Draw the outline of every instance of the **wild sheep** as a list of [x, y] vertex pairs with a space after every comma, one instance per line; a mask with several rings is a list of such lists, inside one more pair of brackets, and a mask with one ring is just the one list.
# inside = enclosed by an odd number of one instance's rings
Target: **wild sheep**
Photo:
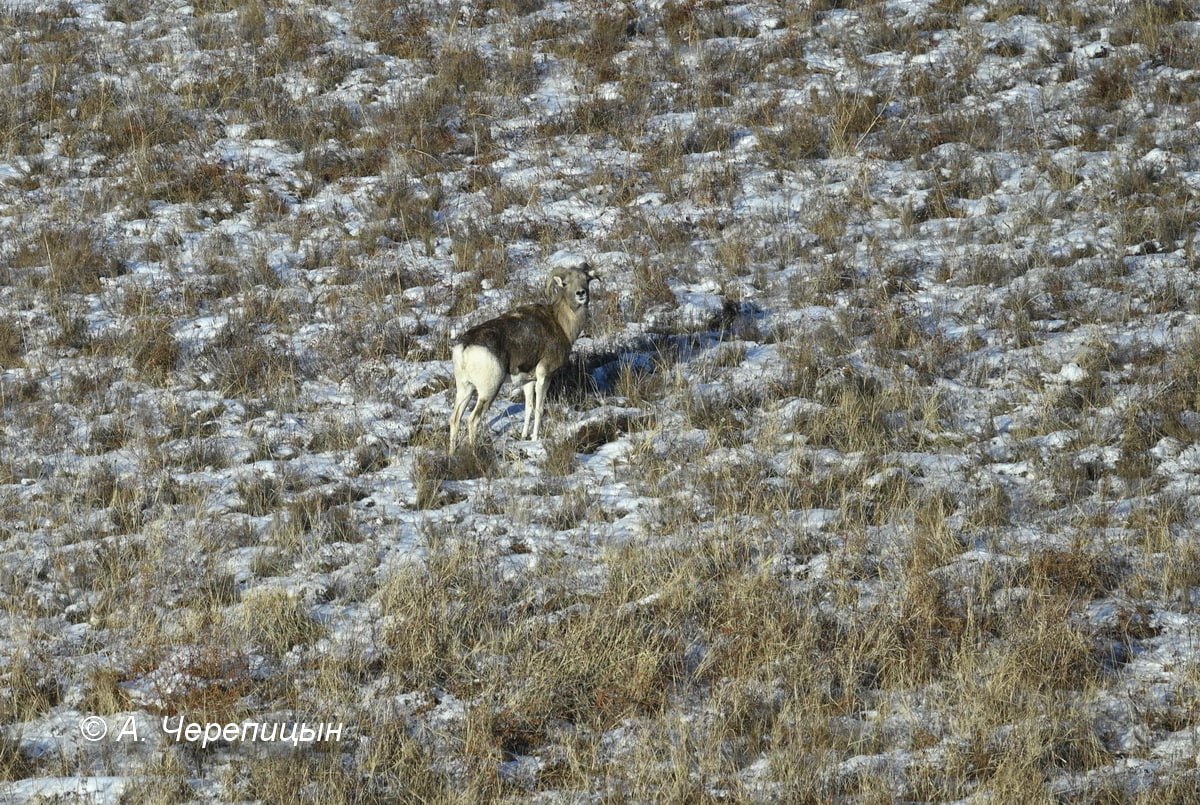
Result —
[[471, 328], [456, 339], [452, 351], [456, 396], [451, 416], [448, 454], [456, 449], [461, 420], [472, 392], [477, 393], [477, 401], [468, 421], [468, 436], [472, 447], [476, 444], [480, 421], [508, 376], [523, 387], [525, 411], [522, 439], [529, 438], [530, 418], [533, 413], [533, 438], [538, 440], [547, 378], [565, 362], [588, 317], [589, 283], [598, 278], [587, 263], [577, 268], [560, 268], [551, 273], [547, 286], [550, 303], [525, 305]]

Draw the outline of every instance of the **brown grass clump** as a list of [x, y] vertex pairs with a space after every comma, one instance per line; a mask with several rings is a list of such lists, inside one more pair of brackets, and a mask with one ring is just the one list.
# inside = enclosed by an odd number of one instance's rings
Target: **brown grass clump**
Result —
[[474, 647], [497, 629], [503, 608], [518, 600], [519, 591], [495, 579], [493, 565], [472, 546], [444, 544], [437, 532], [426, 532], [437, 539], [430, 547], [430, 558], [426, 566], [406, 569], [389, 578], [377, 593], [382, 613], [392, 625], [385, 629], [382, 640], [389, 647], [388, 662], [390, 671], [399, 675], [409, 689], [454, 685], [468, 669], [463, 666]]
[[797, 110], [788, 113], [784, 119], [770, 128], [765, 128], [759, 132], [759, 137], [773, 166], [780, 168], [794, 166], [798, 160], [811, 159], [818, 159], [826, 156], [828, 148], [828, 136], [818, 120], [804, 111]]
[[380, 719], [366, 726], [365, 730], [370, 734], [363, 770], [367, 773], [370, 789], [382, 797], [389, 793], [402, 801], [427, 802], [446, 802], [452, 800], [451, 783], [447, 776], [434, 771], [434, 757], [428, 748], [420, 741], [408, 734], [408, 726], [403, 722], [389, 723]]
[[131, 337], [132, 343], [131, 355], [134, 368], [152, 383], [161, 384], [175, 371], [180, 355], [179, 345], [170, 331], [170, 322], [164, 316], [138, 319]]
[[25, 339], [21, 328], [17, 322], [11, 318], [7, 317], [0, 319], [0, 369], [15, 368], [21, 366], [21, 359], [25, 351]]
[[215, 384], [224, 395], [237, 398], [265, 396], [271, 394], [287, 394], [292, 390], [297, 379], [297, 365], [294, 354], [284, 345], [273, 343], [258, 331], [258, 327], [251, 321], [232, 318], [219, 336], [206, 348], [200, 359], [214, 374]]
[[129, 710], [131, 702], [129, 695], [120, 685], [122, 678], [121, 673], [111, 668], [97, 668], [90, 675], [86, 700], [83, 708], [85, 712], [103, 715], [107, 715]]
[[38, 273], [33, 277], [33, 284], [56, 297], [66, 294], [92, 294], [101, 290], [101, 280], [119, 276], [125, 272], [125, 266], [105, 243], [89, 230], [61, 224], [45, 227], [37, 240], [26, 244], [21, 252], [13, 261], [14, 267], [37, 266]]
[[35, 770], [35, 764], [21, 751], [18, 741], [6, 736], [0, 736], [0, 781], [9, 781], [25, 779], [33, 775]]
[[1092, 74], [1090, 93], [1090, 99], [1104, 108], [1113, 109], [1132, 96], [1134, 89], [1136, 64], [1120, 58], [1115, 58], [1107, 61]]
[[260, 648], [277, 660], [296, 646], [307, 647], [323, 635], [324, 630], [309, 614], [307, 608], [295, 595], [279, 588], [261, 588], [249, 591], [242, 596], [240, 630], [250, 644]]
[[1029, 571], [1032, 584], [1037, 588], [1052, 590], [1059, 594], [1089, 598], [1101, 597], [1116, 587], [1121, 577], [1121, 569], [1115, 560], [1088, 553], [1080, 549], [1062, 550], [1049, 549], [1032, 554], [1030, 558]]
[[243, 502], [244, 510], [252, 516], [263, 516], [276, 510], [283, 503], [283, 492], [284, 482], [278, 477], [271, 475], [260, 475], [249, 478], [241, 478], [236, 483], [236, 489]]
[[6, 694], [0, 700], [0, 719], [5, 723], [21, 722], [37, 718], [58, 704], [61, 694], [58, 685], [42, 666], [26, 652], [18, 652], [5, 668], [2, 677]]

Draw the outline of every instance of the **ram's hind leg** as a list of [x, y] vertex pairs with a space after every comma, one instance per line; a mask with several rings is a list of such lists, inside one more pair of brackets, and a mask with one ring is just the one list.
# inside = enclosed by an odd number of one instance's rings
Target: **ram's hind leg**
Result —
[[535, 406], [535, 380], [529, 380], [523, 384], [522, 388], [524, 396], [524, 419], [521, 438], [525, 440], [529, 438], [531, 419]]
[[456, 396], [450, 419], [450, 433], [447, 454], [452, 455], [458, 443], [458, 436], [462, 419], [465, 413], [473, 388], [469, 383], [456, 379]]
[[473, 449], [477, 446], [478, 434], [480, 424], [485, 414], [497, 395], [498, 387], [489, 395], [485, 395], [483, 391], [480, 391], [476, 405], [469, 418], [468, 423], [468, 439]]
[[461, 361], [464, 376], [479, 396], [468, 421], [468, 438], [473, 448], [477, 445], [480, 422], [488, 408], [497, 396], [507, 374], [499, 359], [492, 352], [482, 346], [474, 345], [468, 347], [462, 352]]

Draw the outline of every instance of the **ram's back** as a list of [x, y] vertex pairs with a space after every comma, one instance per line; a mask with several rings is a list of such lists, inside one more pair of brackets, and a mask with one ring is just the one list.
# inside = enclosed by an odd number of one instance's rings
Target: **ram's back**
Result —
[[545, 362], [556, 368], [565, 361], [570, 349], [570, 344], [549, 307], [545, 305], [526, 305], [472, 327], [459, 337], [458, 342], [466, 346], [480, 346], [495, 355], [510, 375], [531, 374], [539, 362]]

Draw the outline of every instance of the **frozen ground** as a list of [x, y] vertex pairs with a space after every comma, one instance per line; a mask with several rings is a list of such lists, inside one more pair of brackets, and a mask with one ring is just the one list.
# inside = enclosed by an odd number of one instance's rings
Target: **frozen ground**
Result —
[[[625, 3], [601, 12], [586, 2], [119, 1], [4, 4], [0, 17], [0, 659], [0, 801], [383, 801], [1194, 801], [1199, 796], [1200, 340], [1195, 238], [1200, 212], [1200, 23], [1190, 2]], [[452, 335], [515, 303], [536, 298], [550, 266], [579, 259], [598, 269], [590, 326], [554, 387], [540, 444], [521, 442], [519, 393], [496, 401], [485, 447], [445, 458]], [[263, 739], [266, 724], [301, 728], [309, 740]], [[219, 736], [184, 735], [184, 725], [241, 725]]]

